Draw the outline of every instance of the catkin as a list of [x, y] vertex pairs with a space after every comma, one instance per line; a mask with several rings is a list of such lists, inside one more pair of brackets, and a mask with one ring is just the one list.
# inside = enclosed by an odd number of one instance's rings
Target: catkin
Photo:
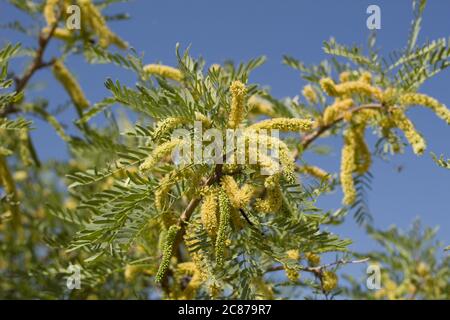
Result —
[[237, 209], [245, 207], [250, 201], [255, 192], [255, 188], [251, 185], [247, 184], [240, 188], [237, 183], [232, 176], [226, 175], [221, 178], [221, 184], [223, 189], [226, 192], [232, 206]]
[[[170, 133], [179, 126], [193, 122], [191, 119], [184, 117], [169, 117], [157, 123], [152, 135], [153, 140], [159, 140], [164, 136]], [[210, 127], [211, 121], [204, 115], [196, 111], [195, 116], [195, 121], [200, 121], [205, 127]]]
[[266, 191], [265, 197], [261, 199], [257, 199], [255, 202], [255, 207], [258, 212], [265, 213], [269, 213], [278, 212], [282, 206], [282, 195], [281, 188], [279, 184], [279, 175], [274, 175], [266, 178], [265, 183]]
[[273, 106], [269, 101], [262, 99], [262, 98], [255, 95], [252, 95], [248, 100], [248, 111], [257, 114], [261, 114], [269, 116], [273, 116], [274, 114]]
[[342, 115], [350, 109], [354, 104], [353, 100], [351, 99], [345, 99], [343, 100], [338, 100], [326, 108], [325, 108], [323, 116], [323, 121], [325, 125], [331, 124], [332, 122], [336, 120]]
[[[278, 138], [262, 134], [258, 134], [253, 130], [246, 130], [244, 133], [246, 138], [250, 145], [254, 144], [256, 142], [259, 144], [265, 144], [268, 149], [276, 150], [278, 153], [279, 160], [284, 177], [291, 183], [295, 182], [295, 160], [286, 144]], [[261, 166], [270, 170], [274, 173], [281, 171], [278, 169], [280, 166], [276, 162], [272, 160], [266, 155], [259, 152], [259, 150], [249, 150], [249, 152], [255, 151], [257, 152], [258, 162]]]
[[156, 64], [149, 64], [143, 67], [144, 74], [145, 73], [149, 75], [157, 75], [166, 78], [174, 80], [179, 82], [183, 80], [183, 76], [182, 72], [178, 69], [169, 66]]
[[341, 165], [340, 176], [342, 188], [344, 195], [343, 203], [347, 205], [353, 204], [356, 199], [356, 192], [353, 177], [353, 173], [356, 168], [355, 162], [356, 158], [356, 148], [354, 137], [354, 131], [348, 128], [344, 134], [344, 145], [342, 149], [341, 160]]
[[225, 241], [227, 240], [230, 226], [230, 207], [229, 200], [225, 192], [221, 189], [218, 196], [219, 198], [219, 206], [220, 218], [218, 231], [215, 246], [216, 262], [218, 266], [222, 266], [224, 261], [224, 255]]
[[339, 77], [339, 81], [342, 83], [350, 81], [352, 73], [348, 71], [344, 71], [340, 73]]
[[299, 168], [300, 173], [301, 172], [309, 175], [320, 180], [328, 180], [331, 176], [329, 173], [322, 169], [316, 166], [305, 165]]
[[201, 214], [201, 220], [204, 227], [207, 232], [211, 237], [215, 237], [217, 233], [218, 225], [217, 211], [218, 207], [217, 196], [212, 190], [207, 190], [209, 191], [204, 197], [202, 205], [200, 210]]
[[397, 127], [404, 132], [406, 138], [412, 147], [415, 154], [420, 155], [425, 151], [426, 147], [426, 143], [422, 136], [417, 132], [412, 122], [407, 118], [402, 110], [398, 108], [391, 109], [392, 118], [394, 122], [396, 127]]
[[167, 204], [168, 194], [174, 183], [174, 178], [172, 174], [168, 173], [162, 178], [158, 187], [155, 191], [154, 196], [155, 200], [155, 206], [158, 211], [163, 211]]
[[419, 105], [424, 106], [429, 108], [439, 117], [444, 120], [448, 124], [450, 124], [450, 110], [446, 106], [435, 99], [424, 94], [414, 93], [409, 93], [401, 96], [399, 100], [399, 103], [404, 106], [415, 105]]
[[180, 226], [176, 225], [172, 225], [168, 230], [165, 239], [163, 249], [163, 254], [162, 261], [155, 277], [156, 282], [161, 282], [165, 275], [169, 267], [171, 256], [172, 256], [174, 243], [178, 232], [181, 228]]
[[245, 86], [242, 82], [238, 81], [233, 81], [230, 87], [231, 97], [232, 97], [230, 114], [228, 124], [230, 128], [237, 128], [244, 118], [245, 112], [245, 98], [247, 91]]
[[180, 299], [185, 299], [189, 300], [194, 298], [197, 291], [203, 283], [201, 273], [194, 262], [184, 262], [177, 265], [176, 274], [178, 277], [181, 276], [186, 275], [191, 277], [189, 282], [182, 292]]
[[83, 110], [89, 108], [89, 103], [86, 98], [78, 82], [72, 74], [66, 67], [61, 60], [56, 60], [53, 66], [53, 73], [56, 79], [59, 81], [71, 98], [72, 101], [78, 110]]
[[60, 0], [47, 0], [44, 7], [43, 14], [45, 19], [48, 26], [53, 26], [56, 22], [57, 24], [57, 17], [55, 11], [59, 6], [60, 4]]
[[336, 274], [334, 272], [330, 271], [324, 271], [322, 277], [322, 287], [324, 291], [328, 292], [336, 288], [338, 283], [338, 278]]
[[324, 78], [320, 80], [320, 84], [322, 88], [322, 90], [330, 96], [338, 97], [347, 96], [354, 94], [359, 94], [374, 98], [381, 100], [383, 96], [382, 91], [378, 88], [377, 88], [366, 82], [366, 80], [350, 81], [338, 84], [335, 84], [331, 78]]
[[318, 98], [316, 93], [314, 89], [311, 85], [307, 85], [303, 88], [302, 93], [306, 100], [312, 104], [316, 104], [318, 102]]
[[354, 129], [355, 140], [356, 160], [356, 166], [355, 170], [358, 174], [362, 174], [366, 173], [369, 169], [372, 163], [371, 154], [366, 142], [365, 143], [364, 137], [365, 127], [364, 125], [360, 125]]
[[[62, 28], [56, 28], [53, 33], [53, 37], [63, 40], [70, 40], [72, 37], [72, 31]], [[44, 27], [42, 30], [42, 31], [44, 35], [48, 35], [50, 33], [51, 29], [50, 27]]]
[[110, 30], [107, 26], [106, 22], [104, 18], [96, 6], [92, 2], [91, 0], [79, 0], [79, 3], [83, 12], [84, 16], [87, 20], [88, 24], [94, 33], [98, 36], [99, 40], [99, 44], [102, 48], [106, 48], [112, 44], [113, 44], [122, 49], [126, 49], [128, 46], [128, 44]]
[[289, 266], [284, 266], [285, 272], [288, 279], [292, 282], [297, 282], [300, 276], [300, 275], [299, 271], [293, 268], [287, 267]]
[[269, 130], [271, 129], [283, 131], [298, 132], [308, 132], [313, 128], [314, 124], [313, 120], [305, 119], [301, 119], [279, 118], [272, 118], [274, 119], [269, 119], [261, 121], [252, 125], [247, 128], [247, 130], [254, 130], [256, 131], [264, 129]]
[[319, 255], [311, 252], [306, 252], [305, 254], [305, 258], [307, 259], [309, 264], [312, 266], [317, 266], [321, 263], [320, 262], [321, 259]]
[[288, 257], [289, 258], [293, 260], [297, 260], [301, 257], [300, 256], [299, 250], [295, 249], [289, 249], [291, 250], [287, 250], [286, 253]]
[[168, 141], [160, 145], [155, 148], [147, 159], [140, 165], [139, 169], [142, 171], [149, 171], [153, 169], [157, 163], [167, 155], [171, 153], [176, 147], [181, 145], [184, 141], [181, 139], [174, 139], [169, 141]]

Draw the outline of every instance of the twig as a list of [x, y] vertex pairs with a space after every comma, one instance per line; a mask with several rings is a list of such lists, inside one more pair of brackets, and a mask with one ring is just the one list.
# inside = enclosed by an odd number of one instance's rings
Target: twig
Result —
[[[326, 264], [320, 266], [314, 267], [310, 267], [302, 266], [300, 267], [300, 271], [304, 271], [314, 273], [314, 274], [319, 276], [322, 274], [323, 270], [332, 266], [336, 266], [344, 264], [354, 264], [363, 263], [369, 261], [369, 258], [363, 258], [365, 259], [355, 260], [349, 260], [341, 259], [332, 263]], [[275, 266], [270, 268], [265, 272], [272, 272], [284, 270], [284, 266], [279, 265], [281, 266]]]
[[[301, 142], [301, 149], [303, 150], [309, 147], [309, 145], [322, 135], [324, 133], [332, 128], [339, 123], [344, 120], [344, 119], [343, 115], [329, 124], [321, 126], [315, 131], [303, 137], [302, 141]], [[362, 105], [349, 110], [350, 113], [354, 113], [359, 111], [363, 109], [381, 109], [383, 105], [379, 104], [369, 104], [365, 105]]]
[[[15, 79], [15, 91], [20, 92], [25, 88], [35, 72], [43, 68], [51, 66], [55, 61], [55, 59], [45, 62], [43, 58], [45, 51], [57, 27], [60, 18], [63, 12], [60, 12], [56, 22], [52, 25], [48, 33], [41, 31], [39, 36], [38, 43], [38, 47], [36, 51], [35, 56], [31, 64], [20, 78]], [[19, 112], [20, 111], [14, 104], [10, 104], [0, 111], [0, 117], [4, 117], [11, 113]]]

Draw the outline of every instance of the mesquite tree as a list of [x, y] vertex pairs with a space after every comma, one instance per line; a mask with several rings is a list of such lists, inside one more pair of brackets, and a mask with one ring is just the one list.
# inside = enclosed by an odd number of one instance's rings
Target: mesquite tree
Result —
[[[448, 259], [436, 243], [420, 251], [420, 244], [434, 235], [431, 231], [402, 234], [395, 229], [385, 232], [375, 230], [365, 210], [364, 187], [371, 178], [372, 157], [392, 157], [410, 147], [417, 156], [424, 153], [427, 143], [408, 116], [414, 105], [427, 108], [450, 125], [450, 110], [443, 104], [420, 90], [423, 83], [449, 66], [450, 49], [445, 38], [420, 45], [416, 44], [425, 1], [414, 1], [415, 17], [406, 47], [384, 58], [378, 52], [373, 33], [367, 50], [340, 44], [333, 39], [325, 43], [324, 48], [330, 59], [309, 67], [291, 56], [282, 61], [297, 70], [308, 83], [302, 90], [303, 98], [277, 99], [262, 85], [249, 82], [249, 73], [264, 63], [264, 56], [237, 65], [230, 62], [210, 65], [176, 45], [177, 65], [172, 67], [147, 61], [111, 30], [109, 21], [126, 18], [125, 14], [105, 17], [101, 11], [115, 1], [65, 0], [30, 1], [10, 0], [11, 4], [28, 14], [40, 31], [15, 21], [6, 26], [35, 38], [36, 47], [30, 50], [17, 44], [6, 45], [0, 52], [0, 185], [2, 189], [0, 231], [0, 296], [10, 298], [152, 298], [191, 299], [227, 298], [264, 299], [309, 297], [332, 298], [341, 293], [351, 297], [388, 298], [448, 298]], [[83, 55], [93, 69], [97, 63], [114, 64], [136, 74], [136, 87], [125, 86], [119, 79], [106, 79], [105, 84], [111, 95], [94, 104], [86, 99], [83, 86], [64, 62], [74, 55]], [[48, 67], [71, 100], [60, 108], [74, 108], [76, 129], [69, 133], [58, 117], [60, 110], [51, 110], [43, 97], [27, 96], [30, 80]], [[352, 242], [330, 232], [328, 226], [341, 224], [350, 211], [376, 240], [386, 245], [386, 252], [352, 253], [348, 247]], [[45, 120], [66, 143], [69, 154], [65, 161], [40, 161], [30, 135], [34, 119]], [[337, 270], [345, 271], [345, 264], [366, 262], [371, 260], [389, 270], [381, 278], [387, 285], [376, 293], [365, 290], [352, 278], [348, 287], [340, 284]], [[329, 135], [342, 136], [341, 167], [339, 174], [330, 173], [304, 160], [305, 153], [319, 151], [315, 147], [317, 140]], [[337, 188], [343, 188], [343, 207], [333, 213], [316, 206], [316, 199]], [[72, 275], [73, 267], [81, 273], [81, 291], [66, 286], [66, 277]], [[21, 54], [30, 58], [24, 70], [8, 68], [8, 62]], [[243, 148], [229, 147], [225, 140], [237, 132]], [[77, 8], [81, 14], [78, 28], [69, 28], [68, 20], [76, 18]], [[365, 137], [369, 131], [376, 135], [376, 144], [369, 145]], [[118, 115], [110, 109], [116, 104], [130, 112]], [[446, 159], [435, 157], [436, 163], [445, 168], [450, 167]], [[49, 54], [47, 47], [50, 42], [58, 43], [58, 50]], [[91, 125], [92, 117], [103, 117], [102, 126]], [[136, 115], [135, 125], [125, 114]], [[325, 263], [330, 256], [336, 256], [335, 260]]]

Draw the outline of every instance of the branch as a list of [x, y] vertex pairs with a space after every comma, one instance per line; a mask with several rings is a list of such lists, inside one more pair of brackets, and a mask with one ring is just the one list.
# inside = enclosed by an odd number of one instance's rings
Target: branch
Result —
[[[313, 273], [318, 276], [322, 275], [323, 270], [332, 266], [337, 266], [345, 264], [354, 264], [363, 263], [369, 261], [369, 258], [363, 258], [365, 259], [355, 260], [349, 260], [341, 259], [332, 263], [321, 265], [322, 266], [312, 267], [300, 266], [300, 271], [304, 271]], [[265, 272], [272, 272], [284, 270], [284, 266], [280, 265], [281, 266], [275, 266], [270, 268]]]
[[[201, 197], [196, 197], [191, 200], [181, 215], [179, 219], [178, 224], [182, 229], [181, 233], [182, 232], [184, 232], [185, 225], [186, 225], [192, 214], [201, 201]], [[220, 180], [222, 173], [222, 164], [217, 164], [214, 171], [213, 175], [209, 177], [207, 181], [205, 182], [204, 186], [210, 186], [216, 182]]]
[[[47, 62], [43, 61], [43, 57], [46, 49], [56, 29], [61, 16], [62, 16], [62, 10], [58, 16], [57, 20], [51, 27], [49, 32], [44, 34], [41, 30], [38, 41], [38, 47], [36, 51], [35, 56], [30, 66], [26, 70], [22, 76], [15, 81], [16, 86], [15, 91], [19, 92], [23, 91], [34, 74], [37, 71], [43, 68], [53, 65], [55, 58]], [[15, 104], [10, 104], [0, 111], [0, 117], [4, 117], [11, 113], [19, 112], [20, 110], [16, 108]]]
[[[322, 135], [322, 134], [331, 129], [336, 125], [341, 122], [344, 118], [345, 117], [341, 116], [329, 124], [321, 126], [315, 131], [303, 137], [302, 141], [301, 142], [301, 149], [304, 150], [309, 147], [309, 145]], [[369, 104], [365, 105], [362, 105], [349, 110], [351, 114], [352, 113], [355, 113], [363, 109], [381, 109], [383, 106], [380, 104]]]

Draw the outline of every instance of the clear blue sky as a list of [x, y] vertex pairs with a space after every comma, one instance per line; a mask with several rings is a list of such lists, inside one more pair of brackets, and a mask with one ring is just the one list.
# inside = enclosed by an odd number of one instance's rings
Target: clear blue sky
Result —
[[[412, 17], [411, 2], [407, 0], [386, 1], [346, 0], [339, 1], [311, 0], [271, 0], [223, 1], [201, 0], [182, 1], [166, 0], [134, 0], [127, 4], [113, 5], [108, 13], [116, 13], [126, 10], [131, 16], [131, 20], [111, 24], [113, 30], [126, 39], [140, 52], [145, 52], [145, 62], [161, 61], [167, 64], [175, 64], [175, 44], [179, 41], [184, 48], [191, 43], [193, 56], [201, 55], [210, 63], [219, 63], [229, 59], [239, 62], [261, 55], [269, 57], [267, 63], [251, 75], [251, 81], [269, 85], [274, 95], [280, 98], [299, 94], [303, 84], [297, 72], [281, 64], [282, 54], [289, 54], [308, 63], [317, 63], [325, 57], [322, 50], [322, 42], [332, 36], [342, 43], [366, 43], [368, 32], [366, 25], [366, 8], [371, 4], [380, 5], [382, 12], [382, 28], [379, 32], [378, 43], [384, 53], [404, 46]], [[439, 239], [450, 244], [449, 200], [450, 192], [450, 171], [439, 168], [433, 163], [428, 153], [418, 159], [408, 148], [405, 155], [394, 157], [390, 163], [375, 161], [372, 171], [375, 177], [372, 190], [369, 194], [369, 202], [376, 226], [384, 228], [392, 224], [407, 228], [414, 218], [420, 216], [425, 225], [440, 226]], [[133, 84], [133, 75], [113, 66], [88, 66], [79, 58], [73, 58], [67, 63], [75, 72], [92, 103], [98, 101], [109, 94], [102, 84], [109, 77]], [[427, 110], [416, 109], [409, 113], [428, 141], [428, 150], [450, 157], [450, 128]], [[450, 1], [434, 0], [429, 3], [424, 17], [423, 28], [419, 42], [440, 37], [449, 37], [450, 25], [448, 18], [450, 11]], [[39, 122], [34, 135], [41, 158], [65, 158], [64, 145], [51, 129]], [[450, 106], [450, 70], [437, 76], [423, 86], [422, 91], [433, 96]], [[52, 79], [48, 71], [43, 71], [36, 79], [47, 81], [47, 87], [36, 89], [36, 95], [52, 96], [53, 107], [68, 100], [66, 95]], [[356, 241], [352, 248], [365, 250], [373, 245], [351, 218], [335, 232], [350, 237]], [[332, 157], [313, 159], [329, 171], [338, 171], [340, 159], [340, 142], [332, 142], [334, 149]], [[1, 0], [0, 5], [0, 22], [4, 22], [25, 17]], [[0, 43], [21, 41], [28, 45], [35, 45], [23, 37], [8, 31], [0, 30]], [[341, 198], [341, 192], [324, 197], [320, 204], [327, 208], [338, 208]], [[23, 66], [24, 60], [18, 59], [13, 65], [14, 69]], [[67, 123], [74, 115], [70, 113], [63, 115]], [[405, 169], [399, 173], [394, 169], [401, 164]]]

